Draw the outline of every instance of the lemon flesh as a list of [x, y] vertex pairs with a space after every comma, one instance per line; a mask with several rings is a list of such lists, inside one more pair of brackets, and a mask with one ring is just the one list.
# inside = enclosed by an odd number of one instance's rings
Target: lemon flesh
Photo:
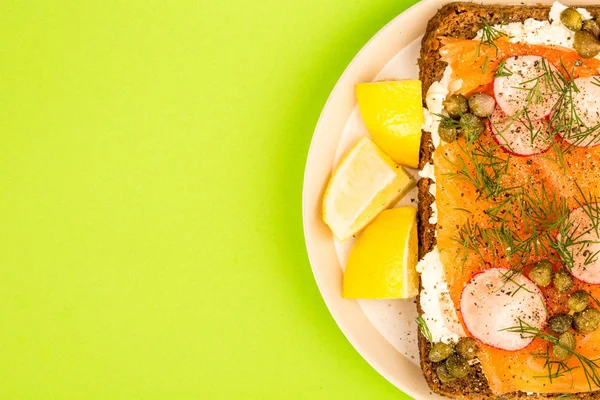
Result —
[[362, 232], [350, 254], [343, 278], [343, 298], [380, 299], [410, 298], [417, 295], [419, 290], [419, 279], [416, 271], [418, 244], [416, 219], [417, 209], [413, 207], [402, 207], [384, 211]]
[[414, 179], [400, 166], [396, 164], [385, 154], [368, 137], [362, 137], [345, 157], [333, 174], [324, 195], [323, 206], [323, 217], [325, 222], [339, 240], [344, 240], [361, 230], [383, 210], [393, 205], [411, 189], [415, 183]]
[[356, 95], [361, 115], [365, 125], [376, 144], [398, 164], [414, 168], [418, 167], [421, 133], [421, 127], [423, 123], [422, 96], [422, 89], [420, 80], [400, 80], [360, 84], [356, 85]]

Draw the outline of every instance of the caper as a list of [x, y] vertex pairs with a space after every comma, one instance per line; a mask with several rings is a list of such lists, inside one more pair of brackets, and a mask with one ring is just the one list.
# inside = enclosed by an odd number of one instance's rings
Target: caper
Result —
[[552, 317], [548, 319], [548, 326], [551, 331], [558, 334], [561, 334], [569, 330], [573, 322], [573, 317], [568, 314], [559, 314]]
[[573, 317], [574, 317], [574, 327], [576, 331], [583, 334], [591, 332], [596, 330], [600, 324], [600, 311], [594, 308], [587, 308], [581, 312], [575, 313]]
[[560, 21], [569, 29], [573, 31], [577, 31], [581, 30], [582, 26], [582, 17], [580, 13], [575, 9], [571, 8], [567, 8], [561, 13], [560, 17]]
[[448, 358], [454, 351], [453, 347], [445, 343], [439, 342], [432, 345], [430, 350], [428, 356], [429, 361], [434, 362], [439, 362], [444, 360]]
[[436, 372], [438, 377], [442, 383], [446, 383], [455, 380], [456, 378], [450, 374], [445, 364], [441, 364], [436, 368]]
[[573, 47], [581, 57], [586, 58], [592, 58], [596, 56], [600, 51], [600, 41], [591, 33], [587, 31], [579, 31], [575, 33], [574, 38]]
[[560, 346], [555, 344], [552, 348], [552, 355], [555, 359], [563, 361], [564, 360], [568, 360], [566, 359], [570, 358], [571, 354], [568, 350]]
[[583, 290], [579, 290], [571, 294], [568, 300], [568, 305], [569, 309], [573, 312], [579, 312], [583, 311], [587, 307], [589, 300], [589, 294]]
[[461, 337], [456, 345], [456, 352], [467, 360], [471, 360], [475, 357], [479, 350], [477, 343], [474, 339], [467, 337]]
[[456, 378], [461, 378], [465, 377], [469, 374], [470, 370], [470, 366], [468, 362], [465, 358], [457, 354], [453, 354], [446, 360], [445, 364], [450, 375]]
[[532, 268], [529, 273], [529, 278], [540, 287], [546, 287], [551, 283], [552, 279], [552, 275], [553, 269], [552, 265], [549, 261], [545, 260], [541, 260], [534, 264]]
[[584, 20], [582, 26], [582, 30], [585, 31], [592, 33], [595, 37], [599, 37], [600, 35], [600, 25], [594, 20]]
[[560, 292], [567, 292], [572, 289], [574, 283], [573, 279], [569, 273], [564, 269], [560, 269], [562, 270], [557, 271], [554, 277], [553, 282], [556, 289]]
[[482, 121], [475, 115], [470, 113], [467, 113], [462, 115], [460, 119], [461, 131], [465, 138], [469, 142], [474, 142], [485, 131], [485, 127]]
[[567, 349], [574, 349], [576, 344], [576, 339], [574, 334], [570, 332], [565, 332], [559, 336], [558, 344], [555, 344], [552, 349], [552, 353], [553, 357], [557, 359], [562, 361], [566, 360], [571, 357], [572, 353]]
[[441, 139], [449, 143], [453, 142], [457, 139], [458, 131], [456, 126], [456, 122], [450, 119], [443, 119], [440, 123], [438, 130], [438, 133]]
[[559, 344], [570, 349], [574, 349], [576, 344], [576, 338], [574, 334], [570, 332], [565, 332], [559, 336]]
[[468, 103], [470, 109], [473, 114], [479, 117], [489, 117], [493, 112], [496, 104], [495, 99], [491, 96], [487, 94], [481, 93], [475, 93], [469, 97]]
[[468, 102], [465, 96], [461, 94], [458, 95], [451, 95], [447, 100], [443, 102], [443, 104], [447, 112], [450, 117], [456, 119], [460, 118], [462, 114], [468, 113]]

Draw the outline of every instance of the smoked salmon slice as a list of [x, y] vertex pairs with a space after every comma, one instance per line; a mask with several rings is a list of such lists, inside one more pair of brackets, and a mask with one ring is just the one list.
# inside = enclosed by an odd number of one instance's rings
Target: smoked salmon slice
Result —
[[462, 86], [458, 93], [469, 93], [479, 86], [492, 82], [499, 65], [506, 57], [533, 55], [543, 57], [556, 67], [562, 69], [561, 64], [569, 71], [574, 70], [574, 77], [586, 77], [597, 75], [600, 67], [600, 60], [594, 58], [590, 59], [583, 59], [573, 50], [555, 46], [532, 45], [521, 43], [511, 43], [504, 36], [495, 41], [496, 47], [486, 45], [474, 40], [447, 38], [441, 38], [442, 46], [440, 50], [441, 58], [451, 66], [455, 76], [463, 80]]
[[[488, 210], [498, 206], [497, 195], [494, 201], [468, 182], [464, 174], [474, 173], [475, 168], [466, 155], [469, 146], [462, 137], [455, 142], [443, 144], [436, 149], [433, 156], [436, 182], [436, 200], [438, 213], [437, 244], [452, 300], [457, 309], [459, 318], [466, 327], [459, 305], [464, 288], [474, 275], [492, 268], [514, 268], [514, 260], [492, 246], [485, 246], [485, 241], [477, 237], [477, 229], [485, 229], [494, 225]], [[507, 169], [500, 181], [506, 187], [521, 187], [524, 195], [539, 196], [542, 192], [548, 202], [561, 198], [568, 210], [576, 210], [584, 199], [600, 197], [600, 147], [574, 147], [556, 135], [556, 146], [568, 150], [559, 154], [541, 145], [529, 150], [532, 155], [520, 156], [509, 153], [494, 137], [493, 129], [488, 127], [475, 146], [499, 163], [505, 163]], [[574, 393], [600, 389], [590, 382], [589, 372], [575, 356], [559, 365], [554, 363], [548, 368], [548, 341], [537, 337], [523, 349], [512, 351], [502, 350], [480, 342], [479, 359], [492, 391], [497, 394], [519, 391], [542, 393]], [[507, 57], [541, 56], [559, 70], [572, 72], [566, 79], [582, 78], [598, 75], [600, 59], [583, 59], [573, 50], [557, 47], [511, 43], [505, 39], [497, 39], [495, 47], [482, 45], [479, 41], [443, 38], [441, 51], [442, 59], [452, 67], [454, 79], [462, 79], [462, 86], [458, 92], [467, 95], [474, 92], [493, 92], [492, 84], [499, 66]], [[576, 352], [592, 360], [600, 358], [600, 330], [583, 335], [577, 335]], [[568, 312], [567, 301], [569, 293], [559, 293], [552, 285], [541, 289], [548, 315]], [[538, 254], [532, 249], [522, 272], [527, 275], [529, 266], [542, 259], [551, 259], [556, 270], [562, 267], [559, 254], [552, 249]], [[575, 279], [574, 290], [586, 290], [593, 298], [600, 299], [600, 286]], [[525, 234], [528, 228], [516, 225], [516, 234]], [[459, 159], [465, 161], [461, 170]]]

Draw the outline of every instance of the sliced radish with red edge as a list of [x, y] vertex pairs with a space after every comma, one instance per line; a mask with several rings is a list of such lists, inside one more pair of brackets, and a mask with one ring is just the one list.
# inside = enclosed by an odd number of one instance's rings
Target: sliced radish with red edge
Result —
[[555, 72], [556, 68], [545, 59], [538, 56], [515, 56], [506, 58], [501, 72], [505, 75], [494, 79], [494, 92], [497, 103], [505, 114], [512, 116], [527, 108], [530, 120], [537, 120], [548, 116], [559, 97], [558, 93], [553, 87], [550, 71]]
[[553, 138], [548, 128], [548, 120], [544, 119], [535, 121], [522, 121], [507, 115], [497, 107], [489, 119], [490, 127], [494, 140], [506, 151], [512, 154], [520, 156], [527, 156], [540, 154], [550, 149]]
[[566, 250], [568, 253], [567, 257], [572, 258], [572, 265], [570, 271], [573, 276], [585, 282], [593, 284], [600, 284], [600, 226], [597, 225], [600, 221], [600, 203], [591, 203], [572, 210], [567, 220], [568, 233], [569, 239], [558, 237], [558, 243], [567, 244]]
[[486, 344], [502, 350], [514, 351], [522, 349], [532, 342], [533, 338], [517, 332], [509, 332], [508, 328], [520, 326], [520, 321], [540, 330], [546, 325], [547, 314], [544, 299], [538, 286], [518, 272], [504, 268], [491, 268], [473, 276], [463, 290], [460, 301], [462, 318], [469, 333], [475, 338]]

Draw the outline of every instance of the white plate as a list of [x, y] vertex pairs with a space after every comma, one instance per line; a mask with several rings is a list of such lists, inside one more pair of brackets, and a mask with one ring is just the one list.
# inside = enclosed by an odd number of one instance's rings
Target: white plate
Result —
[[[342, 299], [342, 272], [353, 241], [340, 243], [335, 240], [327, 226], [322, 222], [321, 207], [322, 195], [330, 175], [342, 156], [356, 141], [360, 136], [368, 134], [360, 118], [354, 93], [354, 84], [389, 78], [407, 78], [418, 79], [417, 59], [420, 51], [420, 41], [425, 31], [427, 22], [448, 0], [423, 0], [407, 10], [389, 23], [368, 42], [349, 65], [337, 83], [324, 108], [312, 139], [305, 171], [303, 195], [303, 217], [306, 246], [316, 282], [333, 317], [349, 341], [368, 363], [389, 381], [404, 392], [417, 399], [444, 398], [432, 394], [422, 375], [418, 362], [415, 319], [416, 307], [413, 300], [371, 301]], [[488, 4], [500, 3], [509, 4], [551, 4], [553, 0], [495, 1], [488, 0], [479, 3]], [[411, 203], [411, 199], [417, 199], [413, 192], [402, 200], [401, 204]], [[595, 0], [581, 0], [576, 5], [594, 4]]]

